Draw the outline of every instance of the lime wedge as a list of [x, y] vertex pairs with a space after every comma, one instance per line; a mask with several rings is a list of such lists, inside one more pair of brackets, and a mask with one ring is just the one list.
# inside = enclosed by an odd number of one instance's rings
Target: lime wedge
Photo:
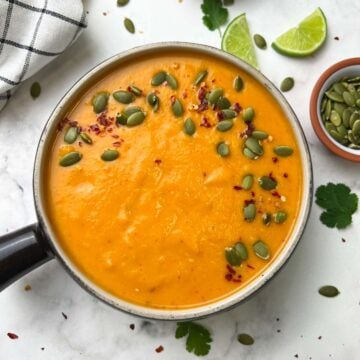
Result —
[[284, 55], [295, 57], [304, 57], [312, 54], [318, 50], [325, 42], [327, 33], [327, 24], [325, 16], [321, 9], [317, 8], [314, 12], [303, 20], [295, 27], [289, 30], [280, 36], [272, 43], [272, 47], [278, 52]]
[[258, 65], [254, 48], [250, 34], [248, 25], [245, 14], [241, 14], [233, 20], [227, 27], [222, 38], [221, 48], [225, 51], [238, 57], [254, 67], [258, 69]]

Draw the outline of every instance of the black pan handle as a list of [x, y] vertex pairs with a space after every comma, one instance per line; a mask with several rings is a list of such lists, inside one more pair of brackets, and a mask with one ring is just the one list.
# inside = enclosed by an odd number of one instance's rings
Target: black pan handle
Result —
[[53, 258], [53, 254], [48, 246], [46, 238], [38, 225], [34, 224], [0, 237], [0, 291], [1, 291], [22, 276], [46, 262]]

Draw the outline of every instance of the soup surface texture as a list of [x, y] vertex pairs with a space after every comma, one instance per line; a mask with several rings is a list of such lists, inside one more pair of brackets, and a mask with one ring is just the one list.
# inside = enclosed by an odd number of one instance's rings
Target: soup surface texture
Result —
[[[167, 309], [178, 309], [200, 306], [230, 295], [261, 275], [289, 238], [299, 211], [302, 186], [302, 166], [297, 141], [291, 126], [280, 107], [264, 87], [254, 79], [231, 64], [203, 55], [181, 52], [160, 54], [154, 58], [142, 57], [120, 66], [95, 84], [82, 96], [61, 123], [49, 158], [46, 176], [47, 210], [51, 225], [64, 250], [78, 269], [102, 289], [124, 300], [148, 307]], [[143, 115], [130, 116], [132, 106], [140, 107]], [[198, 73], [206, 70], [202, 77]]]

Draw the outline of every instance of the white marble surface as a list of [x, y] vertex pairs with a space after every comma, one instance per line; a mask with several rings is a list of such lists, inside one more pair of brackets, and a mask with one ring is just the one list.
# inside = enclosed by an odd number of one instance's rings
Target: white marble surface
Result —
[[[329, 230], [318, 221], [320, 209], [314, 204], [309, 223], [299, 246], [286, 268], [261, 292], [246, 303], [233, 310], [201, 321], [212, 330], [214, 341], [208, 359], [260, 359], [273, 360], [292, 359], [296, 353], [300, 359], [321, 359], [353, 360], [359, 358], [360, 342], [360, 262], [359, 213], [354, 218], [354, 225], [345, 231]], [[182, 4], [175, 0], [131, 0], [130, 6], [120, 9], [115, 6], [116, 0], [84, 0], [88, 13], [89, 26], [72, 48], [22, 86], [5, 110], [0, 113], [0, 233], [5, 233], [36, 221], [32, 196], [32, 170], [37, 142], [43, 126], [52, 110], [64, 93], [82, 74], [102, 60], [118, 52], [140, 44], [166, 40], [184, 40], [219, 46], [220, 40], [217, 32], [210, 33], [201, 23], [200, 0], [183, 0]], [[12, 285], [0, 294], [0, 360], [65, 359], [113, 360], [118, 359], [190, 359], [194, 356], [187, 353], [183, 341], [174, 340], [175, 323], [146, 322], [107, 307], [87, 294], [67, 275], [56, 261], [51, 261]], [[344, 182], [360, 195], [359, 166], [336, 157], [327, 152], [315, 136], [309, 120], [308, 105], [311, 90], [321, 71], [338, 60], [359, 55], [360, 45], [360, 2], [352, 0], [236, 0], [236, 5], [230, 8], [231, 17], [246, 12], [253, 32], [263, 33], [269, 41], [320, 5], [328, 18], [329, 34], [326, 46], [312, 58], [296, 60], [283, 57], [271, 50], [257, 51], [262, 72], [277, 84], [288, 74], [296, 79], [296, 87], [286, 95], [299, 117], [309, 142], [313, 161], [316, 186], [329, 181]], [[317, 294], [318, 287], [327, 283], [337, 285], [342, 294], [334, 299], [326, 299]], [[250, 347], [240, 346], [235, 337], [238, 332], [247, 332], [255, 336], [255, 344]], [[43, 94], [34, 102], [29, 95], [29, 86], [35, 79], [41, 82]], [[131, 17], [139, 30], [136, 35], [129, 35], [122, 27], [123, 16]], [[10, 331], [19, 335], [19, 339], [11, 340], [5, 335]], [[161, 344], [165, 350], [159, 354], [154, 349]], [[26, 284], [31, 284], [32, 291], [23, 291]], [[135, 323], [135, 331], [128, 329], [131, 323]], [[341, 41], [335, 41], [333, 36], [338, 36]], [[62, 311], [69, 317], [65, 320]]]

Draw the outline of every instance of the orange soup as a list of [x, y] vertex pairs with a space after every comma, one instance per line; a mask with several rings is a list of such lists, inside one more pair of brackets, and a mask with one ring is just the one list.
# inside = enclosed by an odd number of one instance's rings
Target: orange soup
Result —
[[277, 255], [289, 238], [299, 211], [302, 186], [302, 165], [298, 145], [292, 128], [281, 108], [265, 88], [254, 79], [231, 64], [203, 55], [181, 52], [160, 54], [155, 58], [142, 57], [121, 66], [87, 90], [61, 123], [49, 159], [47, 171], [47, 208], [51, 224], [62, 247], [79, 270], [101, 288], [121, 299], [148, 307], [164, 309], [181, 309], [205, 305], [230, 295], [261, 275]]

